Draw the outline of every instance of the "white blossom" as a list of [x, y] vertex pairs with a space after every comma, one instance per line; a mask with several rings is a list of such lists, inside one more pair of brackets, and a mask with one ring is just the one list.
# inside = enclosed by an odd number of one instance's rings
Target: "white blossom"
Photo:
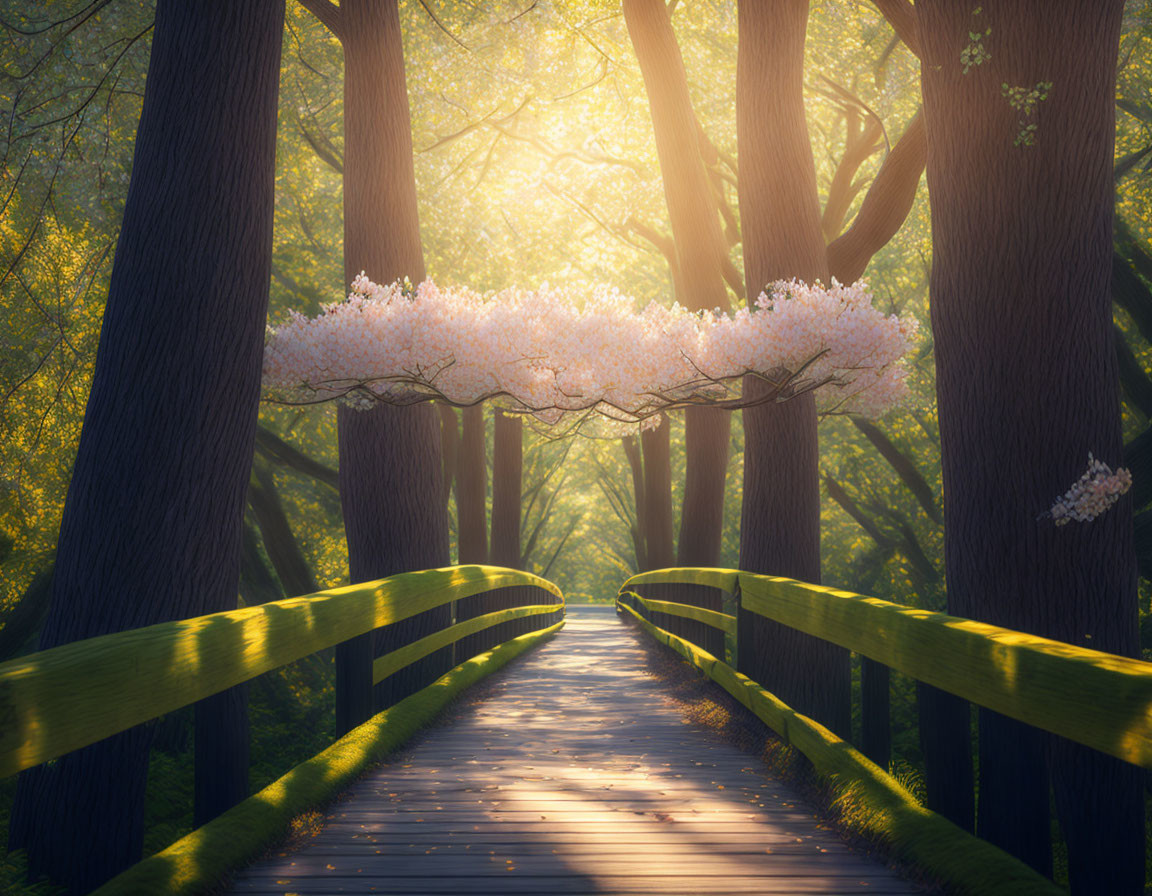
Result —
[[465, 288], [442, 288], [427, 280], [417, 287], [376, 284], [361, 273], [346, 300], [328, 306], [314, 319], [293, 312], [285, 324], [269, 332], [264, 361], [264, 386], [270, 400], [301, 404], [338, 399], [360, 408], [378, 401], [402, 404], [435, 398], [466, 406], [492, 397], [551, 426], [593, 412], [620, 423], [653, 422], [663, 409], [703, 403], [739, 405], [740, 377], [754, 373], [774, 384], [782, 397], [818, 387], [824, 410], [878, 414], [906, 396], [904, 358], [916, 333], [916, 321], [881, 314], [864, 284], [822, 286], [782, 281], [760, 296], [754, 309], [725, 314], [651, 304], [637, 313], [633, 300], [612, 287], [512, 289], [485, 296]]

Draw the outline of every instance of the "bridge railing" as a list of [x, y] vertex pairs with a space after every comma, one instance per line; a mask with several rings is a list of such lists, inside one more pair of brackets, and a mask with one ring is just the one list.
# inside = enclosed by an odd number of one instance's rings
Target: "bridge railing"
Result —
[[[163, 623], [71, 643], [0, 664], [0, 777], [10, 776], [204, 699], [321, 650], [348, 643], [441, 607], [464, 608], [472, 598], [496, 592], [504, 595], [502, 607], [457, 621], [371, 660], [369, 687], [439, 651], [454, 647], [456, 668], [402, 703], [398, 727], [405, 730], [430, 715], [460, 688], [489, 670], [469, 661], [498, 654], [501, 662], [563, 625], [564, 598], [555, 584], [529, 573], [489, 566], [462, 566], [406, 573], [375, 581], [200, 617]], [[371, 741], [395, 740], [384, 712], [370, 733], [371, 722], [356, 728], [323, 753], [201, 829], [162, 854], [176, 877], [147, 878], [150, 884], [131, 883], [125, 892], [183, 892], [182, 879], [203, 882], [205, 864], [216, 870], [226, 868], [228, 859], [257, 853], [278, 823], [307, 807], [299, 794], [317, 797], [315, 770], [296, 776], [306, 783], [295, 789], [284, 783], [307, 765], [321, 760], [326, 787], [336, 781], [329, 768], [338, 764], [342, 780], [355, 764], [335, 755], [346, 742], [353, 754], [369, 757], [379, 752]], [[258, 817], [262, 843], [254, 844], [237, 818]], [[284, 807], [270, 822], [269, 805]]]
[[[861, 787], [870, 806], [883, 809], [871, 820], [878, 834], [908, 846], [913, 858], [955, 880], [976, 880], [971, 892], [1047, 892], [1051, 884], [1012, 858], [1015, 867], [1002, 866], [1008, 857], [938, 816], [922, 808], [887, 774], [889, 745], [888, 674], [889, 668], [961, 698], [1146, 769], [1152, 769], [1152, 664], [973, 621], [784, 578], [717, 569], [666, 569], [633, 576], [621, 586], [617, 607], [704, 671], [809, 758], [821, 773], [839, 782]], [[763, 617], [858, 653], [862, 667], [862, 752], [784, 703], [758, 683], [739, 673], [733, 644], [740, 617], [747, 614]], [[728, 594], [730, 612], [702, 611], [699, 604], [723, 600], [708, 591]], [[685, 599], [670, 602], [651, 595], [658, 589], [678, 589]], [[685, 626], [704, 627], [704, 633], [689, 634]]]

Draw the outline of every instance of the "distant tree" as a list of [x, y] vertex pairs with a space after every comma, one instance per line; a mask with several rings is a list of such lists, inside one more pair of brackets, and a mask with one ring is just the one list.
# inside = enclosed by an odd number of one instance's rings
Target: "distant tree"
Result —
[[[729, 298], [723, 272], [728, 250], [723, 234], [712, 185], [700, 151], [702, 136], [692, 105], [685, 70], [667, 6], [662, 0], [624, 0], [623, 12], [645, 82], [673, 239], [671, 263], [677, 300], [692, 310], [729, 309]], [[729, 449], [730, 411], [694, 407], [685, 411], [685, 484], [675, 562], [689, 566], [715, 566], [719, 560], [723, 520], [724, 483]], [[660, 478], [667, 462], [669, 432], [666, 423], [643, 439], [648, 480], [644, 486], [653, 543], [647, 561], [656, 568], [670, 563], [672, 518], [670, 484]], [[667, 536], [663, 535], [663, 508], [667, 507]]]
[[[153, 623], [235, 608], [239, 580], [244, 508], [255, 435], [271, 252], [275, 139], [283, 1], [271, 0], [233, 5], [161, 0], [158, 9], [131, 179], [79, 450], [67, 498], [54, 571], [52, 603], [40, 639], [41, 648]], [[140, 857], [150, 728], [143, 725], [30, 771], [20, 778], [10, 829], [10, 848], [27, 850], [31, 875], [49, 875], [75, 893], [88, 892]], [[197, 787], [202, 812], [207, 798], [218, 812], [247, 791], [246, 709], [232, 690], [197, 707], [197, 759], [222, 762], [215, 793]]]
[[[1131, 500], [1126, 498], [1094, 521], [1057, 527], [1043, 515], [1085, 468], [1089, 452], [1115, 467], [1122, 459], [1119, 395], [1111, 310], [1114, 120], [1117, 47], [1124, 4], [1119, 0], [1070, 0], [1055, 7], [1026, 0], [1008, 0], [979, 7], [957, 0], [920, 0], [915, 7], [923, 59], [922, 73], [933, 240], [931, 298], [943, 469], [948, 607], [952, 613], [1128, 656], [1139, 656]], [[1144, 817], [1140, 770], [981, 709], [978, 832], [1045, 872], [1051, 868], [1047, 757], [1061, 826], [1068, 843], [1073, 893], [1141, 893], [1144, 876]]]
[[476, 405], [462, 410], [462, 431], [459, 453], [456, 496], [458, 543], [458, 559], [461, 564], [488, 563], [487, 510], [487, 474], [485, 422], [483, 405]]
[[[344, 57], [344, 272], [346, 284], [362, 271], [379, 282], [426, 279], [419, 227], [408, 102], [399, 14], [395, 0], [348, 0], [337, 6], [327, 0], [300, 0], [340, 39]], [[443, 477], [439, 420], [431, 404], [405, 408], [381, 405], [365, 411], [341, 407], [338, 412], [340, 490], [352, 583], [370, 581], [406, 571], [446, 566], [449, 562], [447, 511], [442, 499]], [[451, 616], [450, 606], [388, 628], [369, 642], [367, 635], [338, 648], [338, 727], [343, 732], [367, 718], [375, 708], [381, 708], [446, 672], [443, 650], [379, 684], [374, 701], [367, 694], [373, 652], [386, 652], [429, 628], [440, 628]]]
[[[737, 81], [737, 127], [741, 184], [740, 203], [747, 294], [751, 302], [772, 280], [798, 278], [809, 282], [829, 279], [814, 168], [803, 103], [804, 46], [809, 3], [805, 0], [739, 2], [739, 39]], [[820, 579], [820, 511], [819, 460], [814, 396], [804, 395], [788, 401], [744, 410], [745, 464], [739, 568], [818, 583]], [[844, 735], [850, 731], [848, 652], [762, 618], [746, 614], [740, 619], [742, 671], [769, 687], [787, 702]], [[763, 388], [749, 378], [746, 390]]]
[[[872, 137], [849, 138], [822, 216], [804, 106], [804, 52], [809, 6], [807, 0], [744, 1], [738, 5], [737, 122], [740, 180], [740, 211], [747, 297], [752, 303], [765, 286], [778, 279], [853, 280], [861, 275], [871, 258], [895, 234], [910, 209], [923, 166], [923, 132], [916, 117], [889, 155], [847, 230], [837, 237], [850, 197], [846, 192], [861, 161], [871, 152]], [[819, 452], [814, 399], [811, 394], [744, 410], [745, 445], [739, 564], [742, 569], [816, 582], [821, 581]], [[740, 624], [742, 647], [739, 653], [742, 670], [773, 689], [784, 699], [843, 735], [850, 732], [848, 659], [846, 651], [759, 617], [744, 613]], [[916, 46], [906, 21], [896, 17], [897, 33]], [[749, 380], [748, 391], [764, 388]]]

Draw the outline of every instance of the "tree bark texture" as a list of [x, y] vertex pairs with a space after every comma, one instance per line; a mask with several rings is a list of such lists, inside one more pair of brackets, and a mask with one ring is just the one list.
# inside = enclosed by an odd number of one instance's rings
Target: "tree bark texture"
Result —
[[[691, 138], [699, 128], [692, 106], [683, 62], [664, 0], [625, 0], [623, 8], [627, 26], [645, 81], [676, 254], [676, 298], [692, 310], [729, 309], [729, 301], [723, 273], [728, 251], [706, 166], [699, 150], [699, 141]], [[723, 521], [723, 506], [731, 422], [730, 412], [703, 408], [685, 411], [686, 475], [679, 538], [678, 562], [682, 565], [716, 566], [719, 558]]]
[[459, 459], [460, 427], [455, 407], [437, 401], [437, 408], [440, 418], [442, 462], [442, 498], [446, 508], [457, 482], [457, 471]]
[[519, 416], [497, 411], [494, 418], [493, 483], [490, 560], [493, 565], [517, 569], [521, 568], [521, 495], [523, 464], [523, 423]]
[[[457, 507], [459, 558], [461, 564], [488, 564], [488, 536], [486, 432], [483, 405], [476, 405], [462, 410], [462, 431], [458, 469]], [[456, 602], [456, 620], [463, 621], [496, 609], [489, 594], [480, 594]], [[461, 639], [456, 644], [457, 663], [493, 647], [491, 631], [485, 631]]]
[[645, 518], [647, 529], [645, 533], [646, 557], [649, 569], [671, 568], [675, 562], [673, 552], [670, 447], [670, 428], [666, 417], [656, 428], [644, 430], [641, 434], [641, 444], [643, 455]]
[[[949, 612], [1131, 657], [1139, 654], [1131, 501], [1128, 497], [1092, 522], [1057, 527], [1042, 515], [1084, 470], [1089, 452], [1114, 467], [1122, 461], [1122, 446], [1111, 303], [1115, 67], [1123, 3], [1118, 0], [1069, 0], [1058, 7], [1032, 0], [1008, 0], [984, 6], [980, 27], [989, 31], [991, 59], [965, 73], [958, 57], [973, 28], [971, 4], [948, 0], [917, 2], [933, 240], [931, 300], [942, 452]], [[1047, 867], [1047, 789], [1032, 779], [1011, 787], [1024, 767], [1042, 774], [1047, 740], [1056, 806], [1069, 848], [1069, 869], [1073, 893], [1136, 893], [1142, 890], [1144, 830], [1140, 773], [1132, 767], [1055, 738], [1021, 737], [1017, 724], [981, 712], [979, 833], [1040, 868]], [[1002, 85], [1030, 91], [1049, 81], [1048, 97], [1029, 110], [1012, 107]]]
[[[740, 173], [740, 206], [747, 293], [750, 304], [773, 280], [796, 277], [809, 282], [828, 279], [827, 259], [822, 234], [815, 173], [803, 105], [804, 45], [808, 11], [808, 0], [743, 1], [738, 6], [737, 126]], [[745, 474], [741, 520], [740, 569], [785, 576], [815, 583], [820, 582], [820, 516], [819, 455], [814, 397], [810, 394], [745, 410]], [[850, 736], [850, 672], [848, 652], [760, 617], [740, 611], [740, 670], [842, 736]], [[748, 378], [746, 392], [764, 387]]]
[[[399, 15], [396, 0], [350, 0], [339, 5], [340, 33], [345, 62], [344, 169], [344, 276], [347, 283], [363, 270], [377, 283], [406, 278], [417, 284], [425, 278], [417, 206], [409, 112]], [[399, 573], [449, 564], [447, 509], [442, 500], [443, 478], [440, 428], [435, 409], [428, 403], [406, 408], [382, 405], [366, 412], [339, 408], [340, 487], [352, 582], [363, 582]], [[364, 670], [372, 658], [451, 624], [451, 607], [443, 607], [378, 631], [374, 636], [344, 645], [337, 651], [338, 663], [355, 665], [337, 674], [338, 703], [351, 708], [339, 712], [341, 730], [364, 720], [364, 713], [383, 708], [431, 682], [451, 666], [451, 649], [438, 652], [378, 684], [370, 707], [362, 694]], [[355, 688], [355, 699], [345, 688]]]
[[621, 439], [623, 449], [631, 472], [636, 520], [631, 534], [635, 553], [637, 571], [643, 571], [650, 568], [648, 564], [645, 539], [647, 530], [645, 486], [643, 463], [640, 444], [635, 436], [627, 436]]
[[483, 405], [476, 405], [462, 410], [462, 433], [459, 453], [457, 499], [459, 558], [461, 564], [488, 563], [487, 514], [487, 479], [486, 434]]
[[[39, 642], [42, 649], [93, 636], [236, 607], [244, 511], [256, 427], [271, 258], [275, 140], [283, 0], [228, 5], [160, 0], [129, 189], [80, 444], [65, 507], [54, 575], [52, 604]], [[140, 858], [150, 727], [140, 726], [24, 774], [19, 783], [9, 834], [9, 848], [27, 850], [31, 875], [49, 875], [76, 894], [89, 891]], [[237, 767], [246, 762], [246, 717], [200, 711], [198, 741]], [[217, 794], [221, 806], [246, 794], [231, 791]]]

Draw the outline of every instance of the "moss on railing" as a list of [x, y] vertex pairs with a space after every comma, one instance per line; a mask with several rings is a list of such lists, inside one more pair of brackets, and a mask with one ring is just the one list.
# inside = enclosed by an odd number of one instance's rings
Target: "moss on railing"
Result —
[[0, 664], [0, 778], [37, 765], [224, 690], [317, 651], [444, 604], [488, 590], [515, 585], [534, 585], [563, 599], [555, 585], [528, 573], [494, 567], [464, 566], [400, 574], [390, 578], [246, 608], [111, 634], [54, 648]]
[[402, 745], [463, 690], [498, 669], [564, 626], [562, 621], [542, 630], [522, 635], [461, 664], [429, 686], [355, 728], [323, 752], [301, 764], [280, 779], [152, 857], [142, 861], [99, 888], [92, 896], [135, 896], [164, 893], [173, 896], [212, 892], [226, 875], [233, 872], [284, 836], [293, 818], [331, 800], [363, 772]]
[[922, 806], [885, 771], [820, 724], [792, 709], [766, 690], [709, 653], [645, 620], [635, 609], [622, 602], [621, 609], [639, 623], [657, 641], [673, 649], [728, 692], [805, 756], [837, 792], [837, 803], [853, 809], [854, 825], [862, 833], [884, 843], [894, 854], [935, 878], [948, 881], [956, 892], [982, 896], [1055, 896], [1064, 892], [1027, 865]]

